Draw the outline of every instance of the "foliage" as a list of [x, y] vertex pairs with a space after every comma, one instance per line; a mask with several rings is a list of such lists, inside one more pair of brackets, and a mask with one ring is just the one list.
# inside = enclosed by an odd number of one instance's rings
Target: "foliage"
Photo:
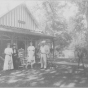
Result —
[[60, 50], [61, 50], [68, 46], [70, 45], [68, 44], [70, 44], [72, 39], [70, 35], [67, 33], [65, 32], [60, 35], [57, 35], [56, 47], [57, 45], [59, 49]]
[[66, 20], [67, 19], [63, 18], [64, 17], [59, 14], [61, 13], [60, 10], [62, 10], [66, 5], [66, 3], [62, 5], [60, 3], [62, 2], [52, 1], [47, 1], [43, 3], [44, 7], [46, 11], [47, 22], [46, 23], [46, 29], [49, 30], [53, 31], [54, 35], [55, 34], [57, 38], [57, 43], [56, 41], [57, 44], [56, 45], [60, 46], [61, 50], [62, 49], [67, 46], [68, 46], [70, 42], [68, 41], [71, 41], [71, 36], [66, 32], [67, 26]]
[[[46, 0], [42, 1], [41, 3], [37, 4], [37, 8], [35, 8], [36, 10], [34, 12], [35, 15], [39, 17], [36, 19], [40, 20], [39, 23], [41, 26], [42, 24], [41, 30], [42, 28], [45, 32], [46, 33], [54, 35], [56, 35], [57, 39], [58, 39], [57, 41], [57, 45], [61, 45], [59, 46], [63, 48], [62, 49], [66, 47], [75, 47], [75, 45], [86, 45], [87, 41], [87, 30], [86, 21], [88, 17], [88, 2], [84, 0], [73, 0], [75, 1], [71, 0], [70, 1], [68, 0], [63, 1], [65, 0], [60, 1]], [[67, 37], [68, 36], [70, 37]]]
[[[49, 25], [46, 25], [49, 26], [49, 28], [53, 30], [58, 32], [59, 30], [63, 30], [66, 29], [67, 25], [66, 25], [66, 22], [65, 19], [61, 18], [60, 15], [58, 15], [58, 11], [59, 11], [59, 9], [61, 9], [62, 6], [61, 7], [59, 6], [59, 8], [58, 8], [58, 4], [60, 3], [58, 2], [57, 1], [55, 2], [55, 1], [47, 1], [47, 2], [45, 2], [43, 4], [47, 14], [46, 13], [47, 21], [46, 24], [51, 23]], [[57, 10], [58, 9], [58, 10]]]
[[77, 4], [79, 8], [79, 12], [78, 13], [75, 17], [74, 21], [75, 23], [75, 27], [74, 32], [75, 30], [75, 35], [76, 37], [75, 38], [76, 42], [78, 37], [78, 41], [76, 45], [79, 45], [81, 47], [86, 47], [86, 46], [88, 42], [86, 40], [87, 36], [86, 33], [88, 32], [87, 29], [87, 22], [88, 24], [86, 17], [87, 19], [87, 16], [85, 12], [86, 12], [86, 8], [88, 8], [86, 6], [87, 2], [82, 0], [83, 1], [77, 1], [79, 2], [76, 1]]

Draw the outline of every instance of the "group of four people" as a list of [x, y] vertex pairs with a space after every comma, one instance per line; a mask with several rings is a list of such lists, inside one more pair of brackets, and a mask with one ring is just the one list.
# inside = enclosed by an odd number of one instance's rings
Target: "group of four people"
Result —
[[[5, 56], [4, 65], [3, 70], [16, 69], [20, 66], [17, 65], [19, 65], [18, 61], [19, 63], [18, 59], [19, 61], [18, 56], [18, 51], [15, 44], [14, 43], [12, 48], [9, 43], [7, 46], [7, 48], [5, 48], [5, 52], [4, 50]], [[39, 53], [40, 51], [40, 56], [41, 68], [42, 68], [46, 69], [47, 67], [47, 58], [50, 52], [50, 48], [49, 45], [46, 44], [45, 41], [42, 41], [40, 46]], [[35, 48], [32, 43], [31, 41], [29, 48], [28, 46], [27, 51], [27, 60], [26, 69], [28, 65], [31, 64], [31, 67], [32, 69], [35, 62]]]

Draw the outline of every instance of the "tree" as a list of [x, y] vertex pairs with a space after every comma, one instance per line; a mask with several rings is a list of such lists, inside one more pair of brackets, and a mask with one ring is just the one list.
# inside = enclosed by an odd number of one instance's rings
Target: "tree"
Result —
[[56, 36], [57, 38], [55, 45], [58, 46], [59, 50], [63, 50], [66, 46], [67, 48], [71, 42], [72, 38], [71, 37], [68, 33], [65, 32], [60, 35], [57, 34]]
[[[82, 0], [73, 0], [75, 1], [70, 0], [69, 2], [69, 0], [65, 1], [67, 0], [60, 1], [46, 0], [42, 2], [40, 6], [38, 3], [38, 10], [35, 10], [34, 13], [35, 14], [39, 17], [36, 19], [40, 20], [39, 23], [41, 26], [41, 30], [42, 28], [45, 32], [46, 33], [52, 35], [56, 35], [56, 38], [57, 36], [59, 43], [58, 41], [58, 45], [63, 45], [65, 47], [75, 47], [75, 45], [83, 43], [85, 43], [85, 32], [87, 32], [85, 25], [84, 27], [85, 23], [86, 22], [84, 22], [86, 18], [84, 18], [84, 16], [88, 17], [86, 14], [87, 14], [87, 2]], [[66, 38], [66, 36], [69, 36], [69, 38]], [[82, 39], [79, 37], [82, 36]], [[36, 7], [35, 9], [37, 9]]]
[[87, 7], [86, 6], [87, 2], [83, 0], [79, 1], [76, 1], [77, 4], [79, 8], [79, 11], [74, 20], [75, 22], [75, 36], [78, 37], [80, 36], [81, 37], [77, 40], [79, 40], [77, 44], [80, 46], [86, 47], [87, 43], [86, 38], [86, 33], [88, 32], [87, 29], [87, 21], [86, 16], [87, 18], [86, 11]]
[[47, 25], [50, 21], [50, 24], [45, 26], [49, 26], [49, 28], [57, 32], [60, 30], [61, 31], [62, 29], [62, 32], [65, 28], [66, 30], [67, 25], [65, 19], [64, 20], [61, 16], [60, 18], [60, 14], [59, 16], [58, 13], [57, 8], [58, 10], [61, 9], [62, 6], [58, 8], [59, 2], [55, 1], [57, 2], [53, 1], [47, 1], [43, 3], [44, 7], [46, 11], [47, 22], [46, 23]]
[[46, 26], [45, 30], [49, 30], [53, 32], [57, 38], [57, 44], [60, 45], [60, 48], [66, 47], [68, 44], [68, 42], [66, 38], [65, 37], [70, 35], [67, 33], [66, 33], [65, 29], [67, 29], [67, 25], [66, 21], [63, 17], [62, 18], [60, 14], [58, 14], [61, 9], [65, 7], [66, 4], [65, 2], [65, 5], [60, 5], [60, 2], [51, 1], [47, 0], [49, 1], [45, 1], [43, 4], [46, 11], [46, 18], [47, 16]]

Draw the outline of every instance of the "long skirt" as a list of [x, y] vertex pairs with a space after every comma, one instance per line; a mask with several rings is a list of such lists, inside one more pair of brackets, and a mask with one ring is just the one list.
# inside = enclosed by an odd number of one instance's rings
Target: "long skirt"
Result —
[[6, 55], [5, 57], [3, 70], [8, 70], [13, 69], [13, 65], [12, 56]]
[[28, 62], [33, 63], [35, 63], [35, 58], [34, 51], [30, 51], [28, 54], [28, 60], [27, 58]]
[[14, 69], [18, 69], [18, 64], [19, 62], [17, 56], [12, 56], [13, 60], [13, 63]]

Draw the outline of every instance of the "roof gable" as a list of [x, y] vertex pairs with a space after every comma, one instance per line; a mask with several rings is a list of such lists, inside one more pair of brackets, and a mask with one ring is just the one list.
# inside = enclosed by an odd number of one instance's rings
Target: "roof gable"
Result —
[[5, 26], [13, 27], [26, 29], [31, 30], [36, 30], [38, 27], [38, 25], [36, 21], [28, 9], [25, 4], [22, 4], [18, 6], [6, 14], [1, 17], [0, 20], [0, 25]]

